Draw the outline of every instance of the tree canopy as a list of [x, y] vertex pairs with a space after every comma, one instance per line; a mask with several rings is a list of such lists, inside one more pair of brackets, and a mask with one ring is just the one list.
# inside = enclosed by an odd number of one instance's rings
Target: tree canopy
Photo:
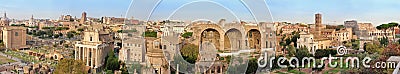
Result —
[[385, 30], [389, 28], [399, 26], [399, 24], [398, 23], [392, 22], [393, 23], [383, 24], [382, 24], [376, 27], [377, 29], [382, 30], [382, 29]]
[[371, 53], [382, 53], [384, 49], [382, 46], [370, 43], [369, 43], [367, 44], [366, 44], [365, 48], [366, 52]]
[[157, 32], [151, 31], [145, 31], [147, 32], [143, 33], [145, 37], [157, 37]]
[[389, 41], [390, 40], [386, 37], [384, 37], [379, 40], [379, 41], [381, 45], [386, 46], [388, 45]]
[[193, 32], [187, 32], [183, 34], [182, 37], [186, 38], [190, 38], [192, 36]]
[[107, 56], [106, 59], [105, 66], [107, 70], [115, 71], [116, 70], [120, 70], [120, 62], [118, 60], [118, 56], [117, 58], [114, 54], [114, 52], [110, 51]]
[[83, 61], [71, 59], [62, 59], [57, 65], [55, 69], [55, 72], [53, 73], [58, 74], [87, 74], [87, 71], [85, 71], [85, 66], [83, 62]]
[[183, 58], [185, 58], [183, 59], [190, 63], [194, 64], [196, 62], [198, 54], [199, 54], [199, 50], [197, 45], [191, 44], [186, 44], [186, 46], [185, 44], [181, 50], [180, 49]]

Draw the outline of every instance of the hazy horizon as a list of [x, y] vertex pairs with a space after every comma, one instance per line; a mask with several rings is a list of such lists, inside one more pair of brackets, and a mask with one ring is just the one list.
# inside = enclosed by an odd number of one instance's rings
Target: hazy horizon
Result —
[[[304, 23], [311, 24], [309, 23], [314, 23], [314, 13], [322, 13], [323, 17], [323, 23], [336, 25], [343, 24], [344, 21], [349, 20], [356, 20], [360, 22], [369, 22], [375, 25], [392, 22], [399, 22], [400, 18], [396, 13], [400, 12], [400, 1], [394, 0], [387, 0], [383, 1], [379, 0], [321, 0], [317, 1], [313, 0], [264, 0], [244, 0], [244, 3], [247, 4], [251, 11], [253, 11], [255, 18], [260, 22], [281, 22]], [[71, 15], [80, 18], [82, 12], [87, 12], [89, 17], [101, 17], [105, 16], [116, 17], [125, 17], [129, 18], [134, 17], [140, 20], [146, 20], [153, 7], [159, 0], [133, 0], [132, 5], [130, 0], [120, 0], [116, 1], [100, 0], [38, 0], [0, 0], [0, 13], [7, 12], [7, 17], [14, 19], [29, 19], [32, 15], [36, 18], [58, 19], [62, 15]], [[202, 19], [208, 19], [216, 21], [220, 19], [227, 19], [228, 21], [237, 21], [237, 19], [254, 22], [253, 16], [239, 0], [238, 1], [210, 0], [211, 1], [203, 0], [182, 6], [187, 3], [195, 1], [196, 0], [186, 0], [182, 1], [168, 0], [163, 0], [159, 5], [159, 7], [155, 9], [151, 18], [148, 19], [158, 21], [167, 19], [170, 14], [171, 19], [185, 20]], [[198, 12], [200, 11], [207, 11], [210, 13]], [[171, 15], [176, 9], [177, 10], [176, 13]], [[177, 8], [184, 6], [178, 11]], [[265, 4], [268, 4], [269, 10], [267, 7]]]

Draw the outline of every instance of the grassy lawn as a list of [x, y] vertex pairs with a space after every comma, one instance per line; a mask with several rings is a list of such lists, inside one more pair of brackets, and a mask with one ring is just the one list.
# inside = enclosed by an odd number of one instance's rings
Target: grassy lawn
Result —
[[12, 63], [13, 62], [17, 62], [15, 61], [3, 56], [0, 56], [0, 61], [1, 59], [0, 64], [5, 64], [9, 62]]
[[25, 61], [32, 62], [36, 63], [40, 61], [36, 59], [35, 58], [34, 56], [30, 56], [27, 54], [16, 51], [9, 51], [7, 52], [3, 52], [6, 54], [20, 59]]

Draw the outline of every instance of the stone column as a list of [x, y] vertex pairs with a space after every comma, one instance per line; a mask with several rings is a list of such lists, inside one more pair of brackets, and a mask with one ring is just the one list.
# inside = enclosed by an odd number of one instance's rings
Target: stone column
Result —
[[214, 74], [218, 74], [218, 69], [215, 65], [214, 70]]
[[89, 51], [89, 48], [85, 48], [85, 54], [86, 58], [85, 56], [86, 62], [86, 66], [89, 66], [89, 55], [88, 57], [89, 53], [88, 55]]
[[84, 47], [80, 47], [80, 48], [79, 52], [80, 50], [79, 57], [80, 55], [80, 60], [84, 61]]
[[89, 48], [90, 53], [89, 51], [89, 56], [90, 60], [89, 58], [90, 63], [89, 66], [93, 68], [93, 48]]
[[104, 53], [104, 48], [102, 47], [100, 51], [99, 49], [99, 53], [100, 57], [99, 55], [101, 62], [100, 60], [100, 64], [103, 64], [105, 60], [104, 61], [105, 57], [104, 55], [108, 55]]
[[212, 67], [211, 69], [210, 67], [209, 72], [208, 74], [212, 74]]
[[74, 59], [77, 60], [77, 54], [78, 56], [77, 51], [79, 47], [75, 47], [74, 50], [75, 54], [74, 52]]
[[79, 53], [79, 55], [78, 56], [80, 61], [81, 59], [83, 62], [83, 49], [82, 51], [83, 47], [79, 47], [79, 51], [78, 49]]
[[81, 58], [81, 54], [79, 54], [83, 51], [81, 51], [81, 47], [78, 47], [78, 51], [77, 56], [79, 61]]
[[99, 66], [98, 65], [98, 52], [99, 48], [95, 50], [95, 67]]
[[221, 64], [219, 68], [220, 68], [220, 74], [223, 74], [223, 66]]
[[88, 65], [86, 63], [86, 57], [85, 59], [86, 55], [85, 56], [86, 52], [85, 49], [87, 48], [83, 47], [82, 48], [82, 55], [81, 53], [82, 57], [82, 61], [86, 64], [84, 65]]

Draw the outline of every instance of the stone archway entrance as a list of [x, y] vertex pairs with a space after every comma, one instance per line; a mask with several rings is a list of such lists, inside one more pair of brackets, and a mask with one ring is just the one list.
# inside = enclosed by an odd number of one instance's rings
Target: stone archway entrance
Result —
[[220, 35], [221, 37], [220, 32], [217, 31], [217, 30], [209, 28], [209, 29], [204, 30], [201, 34], [200, 41], [200, 43], [207, 42], [213, 43], [215, 47], [219, 50], [220, 50], [220, 45], [221, 47], [220, 42]]
[[237, 29], [230, 29], [227, 31], [226, 32], [224, 36], [224, 41], [225, 39], [224, 44], [224, 49], [227, 50], [233, 51], [238, 50], [244, 47], [240, 45], [242, 44], [240, 43], [243, 43], [242, 38], [242, 33]]
[[248, 45], [250, 49], [254, 49], [259, 50], [261, 49], [261, 32], [259, 30], [255, 29], [250, 29], [252, 30], [249, 30], [246, 36], [247, 36], [247, 43], [248, 41], [247, 47]]

